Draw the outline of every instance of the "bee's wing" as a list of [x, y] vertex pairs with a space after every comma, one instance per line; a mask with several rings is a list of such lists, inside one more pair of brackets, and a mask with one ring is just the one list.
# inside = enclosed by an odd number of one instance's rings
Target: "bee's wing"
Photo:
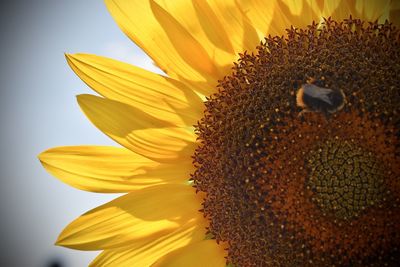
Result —
[[329, 96], [333, 91], [332, 89], [324, 88], [319, 88], [319, 90], [317, 92], [317, 98], [329, 104], [329, 105], [333, 105], [333, 104]]
[[312, 84], [308, 84], [304, 86], [304, 93], [310, 96], [310, 97], [319, 99], [329, 104], [329, 105], [333, 105], [333, 104], [329, 96], [333, 91], [332, 89], [326, 88], [322, 88]]

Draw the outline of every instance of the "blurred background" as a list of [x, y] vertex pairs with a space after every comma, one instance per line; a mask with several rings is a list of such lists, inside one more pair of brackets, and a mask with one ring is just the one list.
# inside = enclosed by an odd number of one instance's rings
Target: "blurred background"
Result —
[[134, 64], [153, 71], [158, 71], [152, 64], [151, 60], [121, 32], [109, 14], [102, 0], [33, 0], [29, 1], [28, 0], [0, 1], [0, 30], [1, 38], [0, 61], [0, 117], [1, 127], [0, 146], [1, 150], [0, 167], [0, 266], [21, 267], [64, 266], [86, 266], [99, 252], [82, 252], [54, 246], [58, 233], [71, 221], [82, 213], [116, 197], [116, 195], [105, 195], [80, 191], [64, 184], [45, 172], [36, 156], [42, 151], [55, 146], [89, 144], [115, 145], [112, 141], [94, 127], [85, 117], [77, 105], [75, 95], [85, 93], [94, 93], [69, 69], [63, 54], [80, 52], [98, 54]]

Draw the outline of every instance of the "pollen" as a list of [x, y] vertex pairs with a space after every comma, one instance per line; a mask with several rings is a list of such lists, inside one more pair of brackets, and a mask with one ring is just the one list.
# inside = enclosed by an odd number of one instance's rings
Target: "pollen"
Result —
[[400, 31], [389, 23], [380, 24], [364, 22], [351, 18], [338, 22], [328, 18], [321, 24], [313, 23], [304, 29], [290, 28], [285, 36], [267, 37], [257, 48], [257, 54], [243, 52], [230, 74], [220, 81], [217, 93], [208, 97], [204, 116], [195, 127], [200, 143], [193, 156], [195, 169], [191, 178], [197, 190], [205, 193], [202, 212], [209, 223], [208, 232], [214, 239], [228, 243], [227, 264], [234, 266], [397, 266], [400, 261], [400, 148], [399, 144], [400, 80]]

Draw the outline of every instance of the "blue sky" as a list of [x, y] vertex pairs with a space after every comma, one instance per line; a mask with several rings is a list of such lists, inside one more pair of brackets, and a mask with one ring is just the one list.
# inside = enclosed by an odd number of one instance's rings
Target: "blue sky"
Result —
[[89, 144], [116, 145], [112, 141], [94, 127], [85, 117], [78, 107], [75, 96], [84, 93], [94, 93], [69, 69], [63, 54], [80, 52], [98, 54], [134, 64], [153, 71], [158, 71], [152, 64], [151, 60], [122, 33], [110, 16], [102, 0], [71, 0], [65, 1], [37, 0], [35, 1], [14, 1], [10, 4], [0, 4], [1, 57], [0, 88], [0, 109], [1, 131], [0, 145], [2, 153], [0, 164], [1, 170], [0, 183], [0, 252], [0, 266], [44, 266], [53, 259], [59, 259], [67, 266], [86, 266], [98, 252], [80, 252], [54, 246], [57, 235], [67, 223], [86, 211], [112, 199], [117, 195], [102, 195], [77, 190], [64, 184], [45, 172], [37, 159], [37, 154], [44, 150], [55, 146]]

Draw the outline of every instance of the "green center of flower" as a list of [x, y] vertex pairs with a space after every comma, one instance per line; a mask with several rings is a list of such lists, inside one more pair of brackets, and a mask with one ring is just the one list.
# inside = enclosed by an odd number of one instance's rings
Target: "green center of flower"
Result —
[[390, 24], [365, 23], [351, 18], [339, 23], [329, 19], [320, 24], [313, 23], [305, 29], [288, 29], [286, 37], [269, 37], [259, 46], [255, 54], [243, 53], [230, 75], [221, 80], [216, 94], [209, 96], [204, 116], [198, 123], [197, 132], [200, 144], [194, 155], [195, 171], [192, 176], [195, 188], [205, 193], [202, 211], [210, 224], [208, 231], [216, 240], [228, 242], [227, 264], [238, 266], [397, 266], [400, 261], [400, 152], [399, 140], [400, 118], [400, 31]]
[[307, 166], [310, 168], [310, 172], [307, 184], [315, 194], [313, 200], [320, 209], [324, 212], [333, 214], [339, 219], [347, 220], [359, 215], [363, 211], [369, 207], [377, 204], [385, 197], [384, 170], [382, 165], [372, 152], [368, 152], [348, 141], [340, 142], [336, 140], [332, 140], [325, 143], [311, 153]]

